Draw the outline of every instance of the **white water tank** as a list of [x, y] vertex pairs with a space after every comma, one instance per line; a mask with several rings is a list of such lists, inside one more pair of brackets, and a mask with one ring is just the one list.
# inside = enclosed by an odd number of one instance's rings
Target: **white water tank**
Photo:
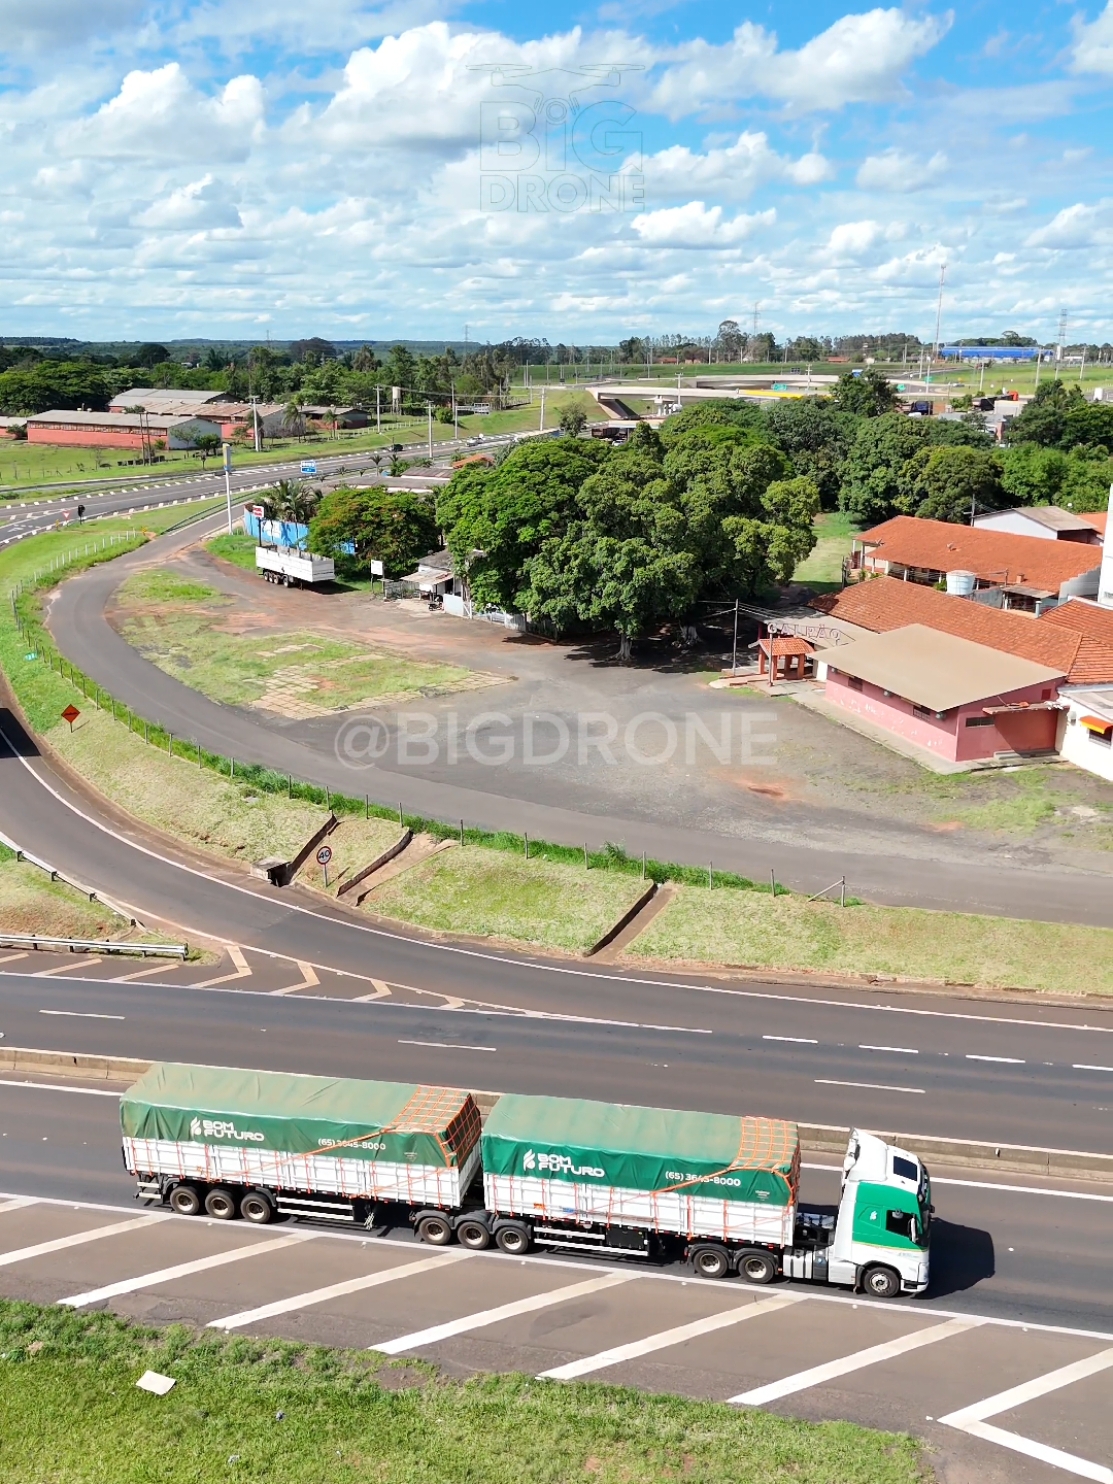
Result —
[[976, 585], [976, 574], [970, 571], [960, 570], [954, 570], [946, 573], [946, 590], [949, 595], [964, 597], [970, 597], [974, 592]]

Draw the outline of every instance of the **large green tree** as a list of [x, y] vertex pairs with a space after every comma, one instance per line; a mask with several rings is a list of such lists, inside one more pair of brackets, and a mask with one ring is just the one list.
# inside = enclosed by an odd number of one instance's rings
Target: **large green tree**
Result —
[[865, 417], [879, 417], [893, 410], [898, 404], [897, 392], [891, 382], [874, 367], [870, 367], [860, 374], [848, 372], [840, 376], [833, 393], [835, 404], [842, 411]]
[[50, 410], [85, 408], [92, 410], [104, 410], [112, 393], [108, 378], [103, 368], [89, 362], [42, 360], [35, 364], [11, 369], [0, 374], [0, 412], [9, 415], [31, 415]]
[[958, 523], [971, 522], [973, 516], [1002, 508], [1010, 502], [1001, 482], [1001, 462], [995, 454], [985, 449], [959, 446], [922, 447], [905, 465], [900, 474], [898, 505], [903, 512], [924, 518]]
[[834, 509], [838, 503], [843, 467], [859, 425], [858, 417], [842, 410], [829, 400], [806, 397], [775, 402], [766, 412], [771, 436], [791, 459], [798, 473], [811, 479], [819, 489], [823, 509]]
[[861, 422], [844, 464], [839, 500], [840, 507], [866, 527], [887, 520], [898, 511], [901, 470], [924, 444], [924, 423], [909, 418], [901, 413], [892, 412]]
[[[382, 562], [386, 577], [399, 578], [412, 568], [417, 560], [438, 546], [438, 522], [431, 500], [409, 490], [391, 490], [378, 486], [365, 489], [339, 488], [324, 495], [310, 525], [309, 550], [336, 558], [341, 565], [365, 572], [374, 558]], [[354, 556], [344, 553], [346, 544], [354, 545]]]

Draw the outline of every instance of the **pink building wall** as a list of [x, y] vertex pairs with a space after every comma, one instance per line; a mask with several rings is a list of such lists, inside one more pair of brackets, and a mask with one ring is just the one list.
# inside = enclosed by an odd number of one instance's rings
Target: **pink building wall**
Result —
[[[71, 429], [31, 424], [27, 426], [27, 442], [57, 446], [112, 447], [139, 449], [143, 446], [143, 435], [137, 431], [133, 433], [117, 429], [104, 429], [93, 426]], [[151, 438], [165, 436], [152, 430]]]
[[1039, 702], [1057, 697], [1057, 683], [1050, 682], [1005, 693], [948, 712], [943, 718], [915, 715], [911, 703], [895, 695], [885, 696], [882, 690], [864, 681], [861, 690], [851, 688], [848, 677], [829, 668], [824, 692], [826, 700], [952, 762], [976, 761], [1004, 751], [1032, 751], [1054, 747], [1057, 717], [1056, 711], [1042, 711], [993, 717], [991, 725], [966, 726], [967, 718], [984, 719], [984, 706]]

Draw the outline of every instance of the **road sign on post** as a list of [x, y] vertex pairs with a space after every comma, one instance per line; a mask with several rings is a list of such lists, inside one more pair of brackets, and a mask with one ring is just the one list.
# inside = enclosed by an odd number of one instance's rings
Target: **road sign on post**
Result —
[[74, 722], [78, 719], [81, 714], [79, 710], [74, 705], [70, 704], [61, 713], [62, 719], [69, 723], [71, 734]]
[[328, 872], [328, 865], [332, 859], [333, 853], [331, 848], [327, 845], [322, 845], [318, 850], [316, 854], [316, 859], [323, 869], [324, 875], [324, 882], [326, 889], [329, 885]]
[[303, 476], [316, 476], [318, 471], [316, 461], [302, 461], [300, 465], [300, 471]]
[[376, 559], [371, 559], [369, 563], [369, 570], [372, 576], [384, 577], [384, 565], [382, 560]]

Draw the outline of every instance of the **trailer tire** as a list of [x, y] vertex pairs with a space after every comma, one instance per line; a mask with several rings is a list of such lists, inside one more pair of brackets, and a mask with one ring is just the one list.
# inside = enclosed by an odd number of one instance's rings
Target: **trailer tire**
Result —
[[532, 1235], [525, 1223], [509, 1222], [497, 1229], [495, 1236], [495, 1243], [506, 1255], [523, 1256], [529, 1251], [532, 1244]]
[[187, 1184], [178, 1184], [171, 1190], [169, 1197], [169, 1204], [172, 1210], [180, 1215], [187, 1216], [197, 1215], [200, 1211], [202, 1204], [200, 1192], [194, 1186]]
[[741, 1277], [749, 1283], [764, 1285], [772, 1283], [776, 1279], [778, 1270], [776, 1261], [770, 1253], [762, 1251], [746, 1251], [741, 1254], [738, 1263], [738, 1270]]
[[451, 1242], [453, 1234], [451, 1223], [444, 1216], [437, 1214], [425, 1216], [418, 1221], [416, 1230], [420, 1240], [430, 1245], [437, 1246], [448, 1246]]
[[861, 1287], [870, 1297], [887, 1299], [899, 1296], [901, 1289], [901, 1282], [899, 1274], [891, 1268], [877, 1264], [866, 1269], [861, 1276]]
[[490, 1246], [492, 1239], [491, 1232], [485, 1223], [476, 1219], [468, 1218], [458, 1223], [456, 1227], [456, 1234], [462, 1246], [471, 1250], [484, 1250]]
[[705, 1246], [696, 1249], [692, 1255], [693, 1270], [700, 1277], [711, 1280], [718, 1280], [726, 1277], [730, 1270], [730, 1259], [726, 1249], [716, 1246]]
[[233, 1220], [237, 1213], [237, 1203], [234, 1195], [230, 1190], [220, 1187], [215, 1187], [207, 1193], [204, 1202], [206, 1213], [215, 1220]]
[[275, 1214], [274, 1206], [266, 1195], [257, 1191], [250, 1191], [241, 1198], [239, 1209], [241, 1217], [252, 1224], [267, 1224], [274, 1220]]

